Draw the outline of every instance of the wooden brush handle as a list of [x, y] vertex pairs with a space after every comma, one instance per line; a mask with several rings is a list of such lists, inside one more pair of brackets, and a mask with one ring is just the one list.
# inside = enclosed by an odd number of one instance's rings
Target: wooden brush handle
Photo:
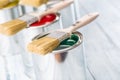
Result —
[[37, 13], [32, 13], [30, 14], [38, 17], [40, 17], [46, 15], [50, 13], [55, 13], [64, 8], [68, 6], [75, 1], [73, 0], [65, 0], [67, 1], [62, 1], [52, 6], [52, 7], [41, 13], [35, 12]]
[[82, 17], [82, 18], [70, 27], [69, 28], [68, 27], [66, 31], [70, 33], [88, 24], [97, 18], [99, 14], [96, 12], [95, 13], [91, 13]]
[[48, 12], [53, 12], [53, 13], [57, 12], [62, 9], [68, 6], [72, 3], [73, 3], [74, 0], [65, 0], [67, 1], [62, 1], [57, 4], [53, 5], [51, 9], [48, 10]]

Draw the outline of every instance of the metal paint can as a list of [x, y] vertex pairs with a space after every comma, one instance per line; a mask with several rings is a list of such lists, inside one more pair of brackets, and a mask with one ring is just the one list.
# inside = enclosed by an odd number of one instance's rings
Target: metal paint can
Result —
[[86, 73], [85, 66], [84, 56], [82, 44], [83, 38], [82, 34], [79, 32], [74, 32], [74, 33], [78, 39], [76, 43], [75, 43], [71, 46], [62, 48], [62, 49], [60, 48], [55, 50], [51, 53], [44, 56], [43, 55], [33, 54], [34, 67], [36, 76], [36, 80], [86, 80], [85, 77], [86, 77], [85, 74]]
[[[7, 37], [9, 36], [5, 36], [1, 34], [0, 35], [0, 61], [1, 59], [0, 64], [1, 65], [0, 68], [1, 68], [0, 71], [0, 80], [29, 80], [29, 79], [25, 74], [24, 72], [25, 68], [23, 61], [24, 61], [23, 57], [21, 53], [25, 53], [24, 50], [23, 46], [22, 45], [24, 44], [21, 44], [21, 41], [23, 41], [23, 37], [22, 32], [19, 33], [13, 36]], [[19, 17], [19, 15], [20, 17], [19, 6], [15, 5], [14, 6], [10, 7], [12, 6], [2, 9], [0, 9], [0, 22], [1, 24], [10, 20], [12, 20]]]

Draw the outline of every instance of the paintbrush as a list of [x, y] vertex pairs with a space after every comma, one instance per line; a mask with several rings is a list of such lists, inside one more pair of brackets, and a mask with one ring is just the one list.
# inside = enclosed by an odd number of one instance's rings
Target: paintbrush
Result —
[[65, 0], [67, 1], [62, 1], [54, 5], [50, 8], [45, 11], [41, 12], [42, 13], [35, 12], [28, 14], [22, 16], [18, 18], [4, 23], [0, 24], [0, 33], [5, 35], [9, 36], [13, 35], [22, 30], [25, 28], [27, 28], [33, 23], [39, 20], [40, 20], [41, 17], [51, 13], [56, 13], [60, 10], [66, 7], [72, 3], [73, 3], [73, 0]]
[[19, 4], [24, 5], [33, 6], [34, 7], [38, 7], [43, 4], [45, 4], [50, 0], [30, 0], [32, 1], [26, 0], [20, 0]]
[[0, 9], [7, 5], [9, 2], [9, 0], [0, 0]]
[[49, 53], [53, 51], [60, 43], [62, 41], [70, 36], [72, 32], [82, 27], [91, 22], [95, 19], [96, 19], [96, 17], [100, 14], [96, 13], [91, 13], [89, 14], [84, 16], [78, 21], [70, 27], [68, 28], [63, 29], [54, 31], [49, 34], [46, 36], [39, 39], [34, 40], [30, 43], [29, 43], [27, 47], [29, 49], [27, 50], [33, 53], [36, 53], [44, 55]]
[[10, 5], [10, 3], [17, 1], [19, 0], [0, 0], [0, 9], [6, 8], [6, 7]]

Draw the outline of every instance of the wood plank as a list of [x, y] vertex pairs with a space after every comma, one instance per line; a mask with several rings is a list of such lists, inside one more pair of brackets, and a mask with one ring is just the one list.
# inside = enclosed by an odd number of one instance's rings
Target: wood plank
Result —
[[[119, 76], [120, 72], [119, 65], [120, 67], [120, 58], [119, 60], [120, 54], [120, 37], [118, 37], [120, 34], [120, 30], [119, 32], [120, 26], [119, 28], [120, 22], [119, 24], [120, 18], [119, 11], [118, 9], [119, 5], [115, 2], [111, 0], [109, 2], [106, 0], [94, 1], [96, 0], [80, 0], [81, 10], [82, 15], [86, 13], [91, 12], [97, 11], [99, 12], [101, 16], [93, 23], [89, 25], [87, 26], [89, 27], [85, 27], [81, 30], [80, 30], [84, 35], [84, 39], [85, 53], [88, 66], [90, 70], [95, 78], [95, 80], [119, 80], [120, 78]], [[112, 5], [111, 1], [115, 3]], [[117, 9], [115, 5], [115, 4], [117, 4]]]

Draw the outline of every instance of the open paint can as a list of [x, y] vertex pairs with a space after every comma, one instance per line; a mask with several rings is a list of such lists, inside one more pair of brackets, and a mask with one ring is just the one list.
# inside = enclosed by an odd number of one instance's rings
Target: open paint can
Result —
[[[24, 63], [27, 59], [25, 58], [24, 57], [22, 54], [26, 54], [25, 53], [22, 42], [24, 41], [23, 38], [23, 36], [21, 32], [13, 36], [10, 36], [10, 37], [0, 34], [0, 80], [28, 80], [30, 79], [26, 76], [25, 71], [26, 71]], [[1, 24], [8, 21], [12, 20], [19, 17], [20, 16], [19, 7], [18, 7], [16, 3], [16, 5], [12, 5], [12, 3], [10, 4], [4, 8], [0, 9], [0, 22]], [[27, 65], [29, 66], [28, 63]]]
[[43, 55], [35, 54], [31, 54], [33, 55], [34, 67], [36, 76], [36, 80], [85, 80], [85, 64], [83, 50], [82, 44], [81, 44], [83, 40], [83, 36], [82, 35], [80, 32], [73, 32], [73, 33], [70, 38], [67, 39], [62, 42], [61, 43], [58, 48], [57, 48], [51, 53], [44, 56]]
[[[69, 52], [71, 50], [75, 48], [81, 44], [83, 40], [83, 37], [81, 33], [77, 32], [73, 32], [71, 35], [71, 37], [66, 39], [60, 43], [60, 44], [53, 52], [55, 55], [56, 60], [58, 60], [58, 62], [63, 62], [64, 61], [66, 56]], [[65, 56], [64, 57], [64, 55], [65, 55]]]

